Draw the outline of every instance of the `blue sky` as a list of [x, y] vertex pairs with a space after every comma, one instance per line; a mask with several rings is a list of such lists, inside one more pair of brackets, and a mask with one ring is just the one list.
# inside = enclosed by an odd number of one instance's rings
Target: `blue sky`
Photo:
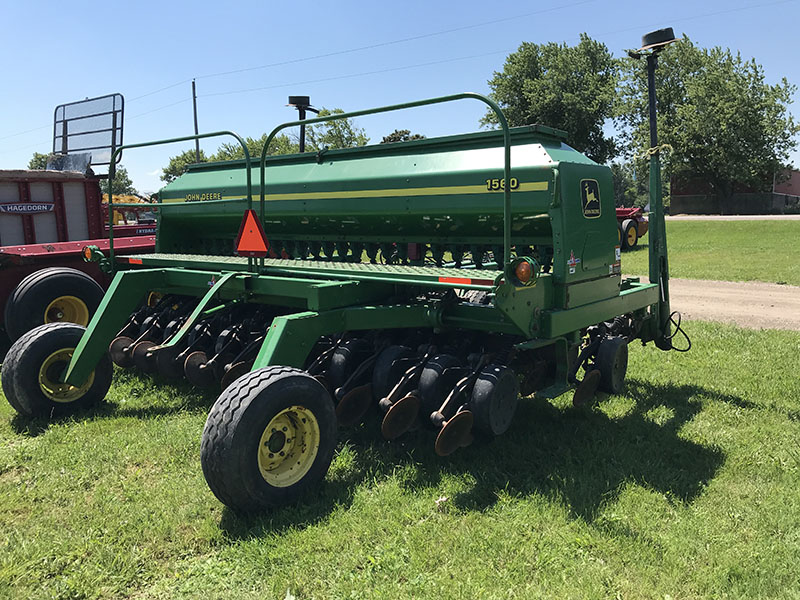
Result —
[[[232, 2], [56, 2], [2, 0], [3, 32], [0, 38], [0, 169], [24, 168], [34, 151], [51, 151], [53, 109], [59, 104], [119, 91], [126, 97], [125, 142], [131, 143], [192, 134], [191, 78], [197, 79], [200, 132], [229, 129], [254, 138], [297, 115], [286, 104], [288, 95], [310, 95], [314, 106], [352, 110], [465, 91], [488, 92], [487, 80], [502, 67], [505, 57], [525, 41], [577, 43], [581, 31], [606, 44], [616, 56], [638, 45], [643, 33], [669, 25], [704, 48], [722, 44], [763, 65], [769, 83], [783, 78], [800, 85], [800, 65], [794, 43], [800, 23], [799, 0], [725, 0], [656, 2], [584, 0], [525, 2], [447, 1], [361, 2], [345, 0], [298, 3], [262, 1]], [[475, 131], [485, 109], [477, 102], [465, 102], [358, 119], [374, 143], [398, 127], [431, 136]], [[161, 167], [188, 145], [128, 151], [122, 160], [140, 191], [157, 191]], [[800, 94], [795, 94], [792, 112], [800, 121]], [[214, 152], [217, 142], [202, 143], [207, 152]], [[793, 153], [793, 162], [800, 165], [800, 152]]]

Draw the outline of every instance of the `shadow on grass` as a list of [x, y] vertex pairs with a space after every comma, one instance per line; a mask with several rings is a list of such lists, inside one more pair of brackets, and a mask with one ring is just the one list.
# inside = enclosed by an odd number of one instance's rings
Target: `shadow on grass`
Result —
[[[324, 519], [335, 506], [349, 506], [359, 484], [396, 476], [408, 492], [438, 487], [444, 475], [471, 475], [473, 487], [451, 498], [452, 506], [461, 511], [481, 511], [495, 504], [500, 493], [516, 496], [543, 495], [564, 503], [573, 516], [592, 521], [603, 504], [614, 500], [625, 483], [632, 482], [660, 492], [675, 502], [691, 502], [715, 475], [725, 459], [721, 450], [689, 441], [677, 434], [701, 409], [702, 399], [709, 398], [752, 409], [756, 406], [737, 396], [724, 396], [700, 386], [659, 385], [631, 379], [626, 394], [635, 403], [623, 417], [611, 418], [600, 411], [557, 407], [544, 400], [530, 399], [521, 402], [512, 429], [492, 441], [481, 440], [445, 459], [433, 453], [434, 432], [420, 430], [390, 444], [381, 439], [377, 420], [343, 434], [343, 439], [356, 455], [344, 476], [332, 479], [303, 503], [260, 515], [241, 515], [226, 509], [220, 525], [231, 538], [254, 537], [292, 527], [304, 527]], [[659, 425], [648, 416], [649, 410], [664, 407], [667, 415]]]
[[[145, 399], [132, 406], [125, 403], [121, 404], [113, 400], [104, 402], [92, 407], [61, 416], [56, 414], [49, 418], [31, 418], [16, 413], [9, 423], [17, 434], [35, 437], [45, 433], [52, 425], [92, 419], [129, 417], [145, 419], [153, 417], [164, 416], [202, 408], [209, 410], [221, 392], [217, 387], [201, 388], [193, 387], [184, 380], [170, 380], [157, 375], [151, 376], [132, 370], [122, 370], [116, 369], [111, 391], [127, 386], [136, 386], [136, 395]], [[148, 405], [147, 396], [156, 396], [156, 401]]]
[[644, 243], [640, 240], [637, 245], [632, 248], [628, 248], [623, 251], [623, 255], [626, 254], [634, 254], [639, 252], [643, 252], [647, 253], [649, 250], [649, 244], [645, 242]]

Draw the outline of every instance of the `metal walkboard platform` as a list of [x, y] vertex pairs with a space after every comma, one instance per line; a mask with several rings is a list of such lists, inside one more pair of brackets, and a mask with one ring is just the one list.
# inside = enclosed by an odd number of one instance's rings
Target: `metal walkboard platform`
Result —
[[[264, 266], [259, 272], [266, 275], [313, 275], [339, 279], [377, 280], [386, 282], [454, 287], [461, 287], [469, 289], [490, 289], [502, 273], [498, 270], [464, 268], [377, 264], [306, 260], [265, 258], [253, 260], [263, 260]], [[145, 266], [208, 269], [224, 271], [236, 270], [247, 271], [249, 259], [245, 257], [229, 256], [155, 253], [117, 257], [118, 261]]]

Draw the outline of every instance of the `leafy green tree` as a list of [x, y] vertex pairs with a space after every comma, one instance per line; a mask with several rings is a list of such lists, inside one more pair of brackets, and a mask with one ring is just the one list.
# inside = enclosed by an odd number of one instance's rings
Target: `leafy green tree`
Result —
[[382, 138], [381, 144], [410, 141], [412, 140], [425, 139], [426, 136], [419, 134], [411, 134], [410, 130], [406, 129], [400, 130], [396, 129], [390, 134]]
[[[212, 155], [211, 160], [218, 161], [244, 159], [244, 152], [241, 146], [238, 142], [225, 142], [218, 149], [216, 153]], [[299, 152], [299, 144], [293, 143], [287, 135], [278, 135], [272, 140], [268, 155], [279, 155], [295, 153]], [[257, 161], [260, 157], [267, 138], [267, 133], [258, 138], [248, 137], [244, 140], [252, 160]]]
[[[319, 151], [325, 148], [346, 148], [364, 146], [370, 141], [363, 128], [358, 127], [350, 118], [306, 126], [306, 150], [311, 151]], [[319, 113], [320, 117], [344, 113], [343, 109], [322, 109]]]
[[[743, 60], [740, 55], [719, 47], [704, 49], [697, 47], [686, 37], [661, 52], [656, 73], [659, 143], [671, 145], [671, 152], [662, 153], [666, 176], [697, 177], [711, 184], [724, 210], [737, 184], [768, 190], [775, 173], [782, 171], [788, 162], [789, 154], [796, 146], [795, 136], [800, 130], [787, 109], [796, 88], [783, 79], [776, 86], [766, 83], [763, 68], [753, 60]], [[649, 125], [645, 61], [629, 59], [626, 64], [621, 88], [618, 120], [625, 129], [625, 138], [633, 154], [643, 155], [649, 147]]]
[[[125, 195], [138, 193], [133, 184], [125, 167], [119, 165], [116, 169], [114, 182], [112, 186], [112, 190], [113, 194]], [[28, 169], [35, 170], [45, 170], [49, 155], [35, 152], [28, 164]], [[103, 192], [107, 191], [106, 185], [102, 185]]]
[[[189, 165], [197, 163], [195, 150], [191, 149], [170, 158], [168, 166], [162, 170], [161, 180], [169, 183], [184, 173]], [[221, 145], [214, 154], [208, 157], [201, 148], [200, 154], [201, 162], [233, 160], [245, 158], [242, 147], [236, 142], [226, 142]], [[285, 135], [279, 135], [272, 140], [270, 155], [298, 153], [298, 145], [294, 143]], [[248, 137], [244, 140], [252, 159], [257, 160], [260, 156], [268, 134], [264, 134], [259, 138]]]
[[[497, 71], [488, 83], [492, 90], [491, 96], [500, 104], [510, 125], [515, 126], [539, 123], [567, 131], [569, 144], [599, 163], [604, 163], [616, 155], [615, 140], [604, 133], [604, 126], [613, 116], [619, 61], [613, 58], [606, 46], [582, 34], [579, 44], [575, 46], [554, 43], [540, 44], [525, 42], [506, 59], [502, 73]], [[496, 115], [490, 110], [482, 119], [482, 125], [496, 126]]]
[[112, 193], [115, 195], [134, 195], [138, 193], [134, 187], [132, 182], [125, 167], [119, 166], [116, 168], [114, 180], [112, 186]]
[[[362, 129], [357, 127], [348, 119], [306, 127], [307, 141], [306, 148], [310, 151], [318, 151], [325, 147], [332, 148], [341, 148], [365, 145], [369, 140]], [[161, 179], [169, 183], [182, 174], [190, 164], [195, 164], [195, 150], [188, 150], [178, 155], [171, 157], [168, 166], [162, 170]], [[244, 159], [244, 151], [238, 142], [226, 142], [221, 144], [215, 153], [207, 157], [201, 149], [201, 161], [220, 161]], [[280, 134], [275, 137], [270, 144], [269, 155], [280, 155], [299, 153], [299, 141], [291, 139], [288, 135]], [[251, 157], [256, 164], [262, 153], [267, 137], [266, 133], [258, 138], [248, 137], [244, 140]], [[341, 108], [330, 111], [323, 109], [319, 115], [324, 116], [334, 113], [342, 113]]]
[[649, 202], [649, 192], [648, 167], [645, 160], [616, 162], [610, 165], [612, 173], [615, 203], [616, 207], [643, 207]]
[[[187, 150], [178, 155], [171, 157], [167, 166], [162, 171], [161, 180], [169, 183], [185, 172], [188, 166], [197, 162], [197, 158], [195, 150]], [[200, 151], [200, 162], [206, 162], [207, 158], [202, 148]]]
[[45, 154], [34, 152], [33, 155], [28, 164], [28, 169], [33, 170], [43, 170], [46, 168], [47, 160], [50, 154]]

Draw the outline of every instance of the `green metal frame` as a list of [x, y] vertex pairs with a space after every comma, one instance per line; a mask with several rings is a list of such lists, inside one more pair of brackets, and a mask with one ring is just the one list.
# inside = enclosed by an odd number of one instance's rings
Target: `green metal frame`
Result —
[[251, 160], [249, 151], [243, 139], [233, 131], [221, 131], [140, 143], [122, 145], [116, 149], [112, 155], [109, 167], [108, 184], [109, 252], [111, 265], [114, 266], [115, 260], [113, 224], [113, 208], [120, 207], [138, 207], [151, 206], [158, 207], [162, 203], [141, 203], [137, 204], [123, 203], [113, 203], [113, 183], [116, 172], [116, 162], [123, 150], [191, 141], [196, 141], [207, 138], [225, 136], [232, 136], [238, 141], [243, 150], [246, 162], [247, 192], [248, 202], [252, 204]]
[[[503, 132], [504, 146], [504, 267], [511, 262], [511, 217], [510, 152], [511, 143], [508, 123], [500, 107], [492, 100], [480, 94], [469, 92], [465, 92], [457, 94], [363, 110], [283, 123], [274, 128], [268, 136], [261, 155], [260, 162], [261, 192], [260, 197], [261, 203], [259, 217], [262, 224], [265, 219], [265, 207], [266, 189], [265, 172], [269, 146], [276, 134], [286, 128], [339, 120], [436, 104], [451, 102], [464, 99], [473, 99], [484, 103], [490, 107], [497, 117], [498, 121]], [[248, 209], [252, 209], [252, 198], [248, 203]]]
[[[510, 131], [499, 105], [479, 94], [465, 93], [283, 124], [275, 128], [267, 137], [260, 159], [260, 221], [265, 221], [267, 184], [266, 171], [269, 145], [278, 132], [288, 127], [326, 122], [465, 99], [480, 100], [495, 112], [503, 132], [504, 158], [504, 196], [503, 219], [504, 264], [501, 271], [417, 267], [277, 259], [195, 255], [153, 254], [130, 257], [140, 268], [118, 273], [81, 339], [65, 374], [65, 381], [77, 386], [84, 382], [116, 334], [148, 291], [190, 295], [202, 299], [176, 335], [162, 343], [162, 348], [177, 345], [197, 320], [213, 311], [212, 302], [248, 302], [285, 307], [296, 312], [276, 317], [269, 327], [253, 368], [279, 364], [301, 367], [311, 347], [321, 335], [351, 330], [410, 328], [457, 328], [518, 336], [521, 347], [531, 349], [556, 343], [559, 358], [557, 379], [566, 379], [569, 348], [580, 342], [580, 329], [630, 312], [643, 319], [642, 341], [665, 338], [659, 307], [664, 305], [661, 292], [666, 274], [666, 251], [660, 193], [653, 209], [662, 222], [656, 224], [650, 252], [651, 272], [655, 263], [663, 276], [648, 284], [626, 279], [620, 292], [608, 290], [606, 284], [618, 284], [619, 278], [560, 281], [554, 273], [541, 274], [532, 286], [515, 286], [507, 271], [511, 265], [511, 212]], [[418, 291], [438, 288], [480, 289], [490, 293], [493, 305], [462, 303], [445, 298], [397, 303], [397, 298], [414, 298]], [[244, 149], [248, 208], [253, 207], [251, 158], [243, 139], [234, 133], [225, 131], [124, 146], [116, 150], [167, 144], [224, 135], [234, 136]], [[560, 202], [560, 168], [553, 168], [553, 206]], [[588, 294], [585, 287], [602, 285], [601, 294]], [[113, 207], [129, 205], [109, 203], [110, 225], [113, 229]], [[561, 261], [567, 249], [553, 243]], [[204, 201], [204, 206], [228, 201]], [[110, 231], [112, 262], [114, 236]], [[560, 301], [566, 293], [568, 302]]]
[[[177, 336], [185, 334], [196, 319], [205, 314], [213, 297], [221, 301], [245, 301], [294, 308], [298, 312], [274, 318], [253, 368], [275, 364], [301, 366], [308, 352], [320, 335], [352, 330], [431, 327], [463, 328], [490, 333], [506, 333], [525, 339], [542, 338], [552, 342], [585, 326], [609, 320], [618, 315], [643, 309], [657, 301], [657, 284], [633, 283], [617, 297], [588, 304], [572, 309], [556, 311], [545, 310], [538, 315], [530, 309], [532, 299], [539, 305], [551, 287], [550, 276], [542, 276], [534, 287], [518, 288], [504, 282], [497, 289], [496, 306], [468, 305], [439, 300], [417, 303], [389, 304], [389, 299], [396, 296], [400, 288], [416, 288], [421, 284], [415, 281], [357, 280], [332, 280], [329, 276], [308, 274], [304, 277], [258, 274], [246, 272], [177, 268], [147, 268], [117, 273], [78, 346], [65, 375], [65, 381], [74, 385], [83, 384], [115, 335], [149, 291], [190, 295], [203, 298]], [[176, 337], [165, 342], [163, 346], [175, 345], [180, 340]]]

